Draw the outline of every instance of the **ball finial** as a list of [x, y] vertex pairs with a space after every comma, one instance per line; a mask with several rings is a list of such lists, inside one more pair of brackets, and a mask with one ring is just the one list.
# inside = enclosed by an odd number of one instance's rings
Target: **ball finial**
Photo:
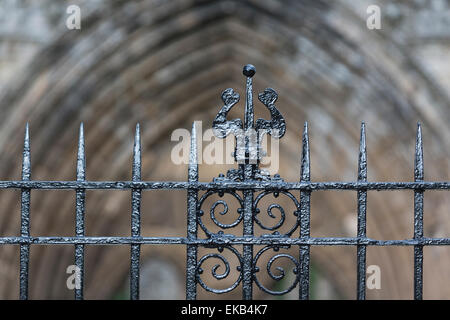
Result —
[[248, 64], [244, 66], [243, 70], [243, 74], [248, 77], [253, 77], [256, 71], [255, 67], [251, 64]]

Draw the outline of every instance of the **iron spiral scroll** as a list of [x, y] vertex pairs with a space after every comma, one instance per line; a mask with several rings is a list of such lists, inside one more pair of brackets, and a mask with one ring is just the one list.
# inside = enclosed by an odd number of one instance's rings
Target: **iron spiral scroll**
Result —
[[[274, 236], [291, 237], [300, 225], [300, 203], [294, 195], [286, 190], [267, 190], [257, 193], [253, 190], [217, 190], [211, 189], [198, 196], [196, 208], [196, 221], [206, 238], [213, 241], [207, 248], [212, 251], [199, 258], [196, 269], [196, 279], [198, 284], [207, 291], [219, 294], [229, 292], [242, 285], [244, 299], [251, 299], [253, 284], [268, 294], [281, 295], [291, 291], [298, 285], [300, 266], [298, 260], [288, 252], [280, 253], [280, 249], [287, 250], [290, 246], [265, 246], [254, 255], [253, 245], [242, 245], [242, 253], [232, 245], [219, 245], [216, 240], [236, 237], [236, 228], [243, 227], [243, 236], [254, 237], [254, 226], [259, 226], [266, 236]], [[278, 175], [271, 176], [259, 167], [264, 154], [261, 146], [263, 135], [269, 135], [276, 139], [282, 138], [286, 131], [285, 119], [275, 106], [278, 95], [274, 89], [268, 88], [258, 95], [259, 101], [269, 110], [271, 119], [254, 119], [252, 80], [255, 73], [255, 67], [249, 64], [243, 67], [243, 73], [246, 78], [246, 92], [244, 119], [227, 119], [228, 112], [241, 100], [239, 94], [231, 88], [224, 90], [221, 96], [223, 105], [212, 123], [214, 135], [218, 138], [224, 138], [231, 134], [235, 135], [236, 143], [234, 155], [238, 168], [229, 170], [226, 174], [221, 174], [212, 181], [216, 183], [258, 181], [283, 182], [283, 179]], [[286, 260], [293, 265], [294, 280], [286, 289], [274, 290], [267, 288], [258, 277], [262, 270], [256, 265], [261, 261], [265, 261], [267, 274], [273, 282], [284, 280], [288, 274], [282, 266], [274, 267], [277, 261]], [[218, 262], [211, 267], [210, 274], [216, 281], [224, 281], [234, 273], [236, 277], [228, 281], [226, 288], [214, 288], [206, 284], [204, 266], [209, 259]], [[269, 204], [265, 210], [259, 207], [263, 199], [270, 195], [277, 199], [282, 195], [294, 204], [295, 209], [291, 213], [278, 203]], [[234, 270], [224, 254], [224, 249], [238, 259]], [[287, 228], [282, 234], [278, 231], [285, 225], [289, 214], [295, 217], [295, 222]], [[224, 223], [220, 219], [235, 213], [232, 222]], [[237, 203], [236, 211], [230, 209], [229, 201]], [[205, 205], [215, 196], [219, 198], [209, 206]], [[263, 215], [269, 218], [274, 223], [267, 225]], [[211, 227], [220, 230], [215, 233]], [[232, 200], [226, 201], [224, 195]], [[206, 223], [207, 218], [210, 222]]]

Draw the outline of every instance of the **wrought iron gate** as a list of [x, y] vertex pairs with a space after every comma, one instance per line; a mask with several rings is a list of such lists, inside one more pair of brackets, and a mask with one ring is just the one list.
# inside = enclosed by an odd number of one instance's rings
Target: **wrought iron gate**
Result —
[[[131, 245], [130, 286], [131, 299], [139, 299], [140, 254], [142, 245], [183, 245], [187, 246], [186, 299], [196, 299], [199, 285], [208, 291], [219, 294], [233, 290], [241, 283], [243, 299], [252, 299], [254, 285], [265, 292], [275, 295], [286, 293], [297, 288], [300, 299], [309, 299], [310, 267], [310, 246], [331, 246], [336, 245], [355, 246], [357, 251], [357, 299], [364, 299], [366, 291], [366, 246], [414, 246], [414, 299], [422, 299], [423, 277], [423, 246], [450, 245], [450, 238], [429, 238], [424, 236], [423, 219], [424, 191], [429, 190], [450, 190], [450, 181], [432, 182], [424, 180], [423, 148], [421, 127], [418, 123], [415, 153], [414, 182], [367, 182], [367, 158], [364, 122], [361, 126], [357, 182], [311, 182], [308, 128], [306, 122], [303, 130], [300, 182], [287, 182], [277, 175], [272, 177], [263, 173], [259, 165], [263, 154], [260, 144], [260, 133], [267, 134], [280, 139], [285, 133], [285, 120], [275, 106], [277, 94], [273, 89], [267, 89], [257, 97], [270, 110], [271, 120], [254, 119], [252, 80], [255, 70], [252, 65], [246, 65], [243, 72], [246, 77], [246, 96], [244, 121], [237, 119], [230, 121], [226, 120], [227, 113], [239, 100], [239, 95], [232, 89], [225, 90], [222, 95], [224, 105], [213, 122], [214, 134], [221, 139], [232, 133], [243, 143], [237, 143], [234, 156], [238, 166], [210, 182], [199, 182], [196, 129], [192, 130], [187, 182], [152, 181], [141, 181], [141, 146], [139, 125], [137, 125], [133, 152], [132, 181], [86, 181], [85, 176], [85, 156], [83, 123], [80, 127], [77, 161], [77, 181], [31, 181], [30, 137], [27, 124], [24, 143], [21, 181], [0, 181], [0, 189], [21, 189], [21, 235], [17, 237], [0, 237], [0, 245], [20, 245], [20, 299], [28, 299], [28, 281], [30, 246], [41, 244], [67, 244], [75, 246], [75, 263], [79, 270], [80, 287], [75, 290], [75, 299], [83, 299], [84, 267], [84, 251], [86, 245]], [[366, 234], [366, 214], [367, 192], [374, 190], [401, 190], [414, 190], [414, 234], [411, 239], [399, 240], [378, 240], [368, 238]], [[318, 190], [342, 190], [357, 191], [357, 236], [344, 238], [331, 237], [319, 238], [310, 236], [310, 201], [311, 193]], [[187, 190], [187, 237], [141, 237], [141, 199], [142, 191], [155, 189], [176, 189]], [[131, 190], [131, 237], [95, 237], [85, 236], [85, 189]], [[30, 234], [30, 191], [36, 189], [70, 189], [76, 191], [76, 228], [74, 237], [55, 237], [41, 236], [35, 237]], [[282, 208], [280, 222], [270, 227], [264, 225], [258, 218], [258, 202], [269, 193], [276, 197], [281, 193], [291, 199], [295, 206], [296, 223], [287, 233], [281, 234], [277, 231], [284, 222], [285, 214]], [[273, 291], [263, 286], [257, 276], [259, 270], [256, 265], [261, 254], [271, 250], [275, 251], [267, 266], [268, 273], [276, 281], [286, 276], [281, 268], [278, 275], [272, 274], [271, 265], [277, 258], [285, 257], [294, 263], [295, 282], [284, 291]], [[212, 221], [223, 231], [212, 233], [202, 221], [202, 204], [211, 195], [223, 196], [227, 194], [237, 199], [240, 206], [238, 219], [230, 224], [224, 224], [215, 219], [214, 208], [219, 204], [224, 206], [223, 215], [228, 211], [228, 204], [222, 200], [217, 201], [210, 212]], [[217, 274], [217, 266], [210, 271], [217, 280], [226, 278], [231, 272], [229, 263], [221, 253], [225, 249], [235, 255], [239, 263], [237, 270], [237, 279], [229, 288], [217, 289], [209, 287], [201, 278], [203, 264], [207, 259], [216, 258], [222, 261], [226, 270], [221, 274]], [[231, 235], [224, 232], [242, 223], [243, 229], [242, 236]], [[276, 252], [281, 248], [298, 247], [298, 256]], [[199, 257], [198, 247], [214, 248], [219, 251]], [[271, 233], [260, 236], [254, 236], [254, 223]], [[254, 246], [264, 246], [259, 252], [254, 252]], [[206, 237], [198, 237], [199, 226]], [[268, 208], [280, 208], [276, 203]], [[291, 192], [299, 192], [299, 199]], [[252, 129], [255, 136], [247, 135]]]

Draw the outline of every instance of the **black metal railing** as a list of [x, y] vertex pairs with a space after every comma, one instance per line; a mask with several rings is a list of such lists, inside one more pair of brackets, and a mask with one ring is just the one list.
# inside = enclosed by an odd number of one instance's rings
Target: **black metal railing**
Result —
[[[414, 299], [422, 299], [423, 279], [423, 246], [450, 245], [450, 238], [428, 238], [423, 235], [423, 195], [426, 190], [450, 190], [450, 181], [434, 182], [424, 180], [423, 148], [421, 126], [418, 125], [415, 154], [414, 182], [367, 182], [367, 158], [364, 122], [361, 127], [358, 169], [358, 178], [356, 182], [311, 182], [308, 128], [306, 122], [303, 130], [300, 182], [287, 182], [277, 175], [271, 177], [258, 168], [263, 154], [260, 144], [261, 134], [268, 134], [280, 139], [285, 133], [285, 121], [274, 105], [278, 94], [272, 89], [267, 89], [257, 97], [270, 110], [271, 120], [254, 119], [252, 88], [252, 78], [256, 69], [251, 65], [246, 65], [243, 72], [246, 77], [246, 100], [244, 121], [237, 119], [230, 121], [226, 119], [228, 111], [239, 101], [239, 95], [232, 89], [225, 90], [222, 95], [224, 105], [213, 122], [214, 134], [221, 139], [232, 133], [236, 136], [236, 146], [234, 156], [238, 166], [210, 182], [200, 182], [197, 157], [197, 141], [195, 125], [192, 130], [187, 182], [155, 181], [141, 181], [141, 153], [140, 130], [137, 124], [133, 152], [132, 181], [87, 181], [85, 174], [85, 153], [83, 123], [80, 127], [78, 148], [76, 181], [41, 181], [31, 180], [30, 141], [28, 124], [26, 128], [23, 154], [22, 181], [0, 181], [0, 189], [21, 189], [21, 234], [17, 237], [0, 237], [0, 245], [20, 245], [20, 299], [28, 299], [29, 259], [31, 245], [69, 244], [75, 246], [75, 264], [79, 269], [80, 286], [75, 290], [75, 299], [83, 299], [84, 267], [84, 245], [130, 245], [130, 299], [139, 299], [140, 250], [142, 245], [185, 245], [187, 249], [186, 280], [186, 299], [196, 299], [199, 286], [212, 293], [222, 293], [232, 291], [241, 283], [243, 299], [252, 299], [254, 284], [263, 291], [273, 295], [284, 294], [298, 287], [299, 299], [309, 299], [310, 267], [310, 246], [331, 246], [336, 245], [355, 246], [357, 250], [357, 299], [364, 299], [366, 292], [366, 246], [414, 246]], [[366, 234], [366, 214], [367, 192], [374, 190], [414, 190], [414, 235], [412, 239], [398, 240], [378, 240], [368, 238]], [[318, 190], [344, 190], [357, 191], [357, 236], [343, 238], [333, 237], [319, 238], [310, 236], [310, 201], [311, 193]], [[131, 210], [131, 237], [97, 237], [85, 236], [85, 189], [130, 190], [132, 195]], [[76, 228], [74, 237], [56, 237], [30, 236], [30, 192], [37, 189], [68, 189], [76, 191]], [[142, 190], [187, 190], [187, 237], [141, 237], [141, 202]], [[295, 224], [284, 234], [277, 233], [284, 221], [285, 213], [282, 207], [280, 222], [273, 226], [266, 226], [258, 217], [258, 202], [269, 193], [276, 197], [280, 194], [287, 196], [295, 206]], [[295, 281], [286, 290], [276, 291], [266, 288], [257, 277], [259, 269], [256, 265], [261, 255], [271, 249], [275, 253], [268, 262], [267, 270], [272, 280], [281, 280], [285, 275], [284, 270], [278, 267], [279, 275], [272, 274], [271, 267], [274, 261], [285, 257], [294, 263]], [[210, 211], [212, 221], [222, 230], [217, 233], [211, 232], [201, 218], [205, 215], [201, 207], [212, 194], [223, 197], [224, 193], [233, 197], [239, 202], [238, 218], [231, 224], [220, 223], [215, 217], [215, 207], [220, 204], [225, 208], [222, 214], [226, 214], [229, 205], [223, 200], [216, 201]], [[209, 287], [201, 277], [203, 263], [210, 258], [220, 259], [226, 271], [218, 275], [217, 265], [210, 270], [217, 281], [226, 278], [231, 272], [230, 264], [221, 252], [225, 249], [236, 257], [239, 265], [236, 269], [237, 280], [227, 288], [217, 289]], [[278, 253], [279, 249], [298, 245], [298, 257], [285, 253]], [[237, 226], [243, 225], [243, 236], [232, 235], [224, 232]], [[272, 233], [259, 236], [254, 235], [254, 223]], [[198, 247], [214, 248], [219, 252], [199, 256]], [[245, 133], [251, 130], [256, 133], [255, 139]], [[255, 246], [264, 246], [258, 252], [254, 252]], [[206, 235], [202, 238], [198, 236], [199, 229]], [[291, 191], [299, 191], [300, 197], [296, 197]], [[281, 207], [277, 204], [273, 204], [269, 209]]]

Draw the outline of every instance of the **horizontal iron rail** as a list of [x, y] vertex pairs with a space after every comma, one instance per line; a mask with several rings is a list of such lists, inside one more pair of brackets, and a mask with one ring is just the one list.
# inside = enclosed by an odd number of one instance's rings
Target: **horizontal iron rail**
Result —
[[27, 181], [0, 181], [0, 189], [19, 189], [23, 188], [32, 189], [67, 189], [71, 190], [82, 189], [104, 189], [125, 190], [138, 189], [147, 190], [164, 189], [171, 190], [178, 189], [215, 190], [244, 190], [248, 189], [259, 190], [303, 190], [307, 191], [324, 190], [374, 190], [378, 191], [389, 190], [450, 190], [450, 181], [429, 181], [407, 182], [289, 182], [257, 181], [206, 182], [162, 181], [54, 181], [48, 181], [31, 180]]
[[313, 245], [315, 246], [344, 245], [393, 246], [413, 246], [417, 245], [430, 246], [450, 245], [450, 238], [427, 238], [415, 239], [393, 240], [379, 240], [368, 238], [344, 237], [325, 238], [325, 237], [303, 239], [299, 238], [291, 238], [280, 236], [242, 237], [226, 235], [228, 236], [217, 236], [207, 239], [197, 239], [191, 240], [185, 237], [88, 237], [0, 237], [0, 244], [3, 245], [31, 244], [36, 245], [59, 244], [66, 244], [70, 245], [77, 244], [100, 245], [121, 245], [140, 244], [147, 245], [170, 244], [214, 246], [240, 245], [244, 244], [263, 245]]

